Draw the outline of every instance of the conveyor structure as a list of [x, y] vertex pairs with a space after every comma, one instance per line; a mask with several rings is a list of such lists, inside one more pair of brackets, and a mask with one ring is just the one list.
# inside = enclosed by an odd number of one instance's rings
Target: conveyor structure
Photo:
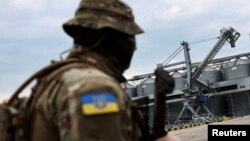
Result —
[[[239, 33], [231, 27], [227, 28], [229, 29], [224, 28], [220, 30], [221, 34], [218, 38], [218, 40], [210, 51], [203, 60], [204, 61], [193, 63], [191, 62], [191, 58], [189, 53], [190, 47], [189, 49], [189, 45], [186, 41], [181, 42], [181, 46], [184, 52], [185, 61], [169, 64], [161, 64], [156, 66], [162, 67], [170, 73], [177, 72], [181, 70], [185, 72], [185, 85], [184, 89], [179, 90], [175, 90], [171, 95], [167, 95], [167, 103], [182, 102], [183, 106], [179, 113], [178, 117], [177, 117], [176, 121], [180, 120], [182, 116], [184, 111], [188, 109], [195, 118], [200, 117], [198, 113], [202, 107], [210, 116], [214, 116], [212, 112], [205, 105], [206, 101], [201, 102], [194, 102], [200, 96], [204, 96], [213, 97], [227, 94], [230, 90], [230, 92], [234, 92], [238, 89], [231, 89], [227, 90], [227, 84], [235, 82], [236, 81], [230, 82], [224, 82], [226, 83], [221, 82], [215, 83], [212, 85], [205, 82], [200, 79], [201, 75], [206, 67], [211, 66], [222, 66], [228, 64], [232, 59], [245, 57], [246, 59], [250, 59], [250, 53], [246, 53], [215, 59], [214, 58], [215, 56], [220, 50], [227, 41], [231, 46], [231, 47], [235, 47], [235, 43], [240, 36], [240, 33]], [[127, 82], [132, 81], [139, 81], [147, 78], [154, 77], [154, 73], [149, 73], [147, 74], [139, 75], [132, 77], [134, 78], [127, 79]], [[241, 90], [245, 90], [249, 88], [250, 91], [250, 75], [248, 79], [243, 81], [245, 82], [249, 80], [249, 87], [242, 87]], [[153, 95], [149, 95], [149, 99], [153, 99]], [[226, 92], [222, 89], [225, 88]], [[149, 104], [153, 106], [153, 103]]]

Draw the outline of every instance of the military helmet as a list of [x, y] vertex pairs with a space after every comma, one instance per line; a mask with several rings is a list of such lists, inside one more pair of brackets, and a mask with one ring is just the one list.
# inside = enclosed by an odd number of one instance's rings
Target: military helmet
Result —
[[74, 35], [75, 31], [82, 27], [85, 28], [89, 28], [97, 30], [99, 29], [106, 28], [111, 28], [123, 33], [130, 35], [134, 35], [136, 34], [143, 33], [143, 30], [135, 23], [131, 8], [123, 2], [119, 0], [81, 0], [80, 5], [76, 11], [75, 16], [74, 18], [70, 20], [63, 24], [63, 29], [64, 27], [65, 32], [74, 38]]

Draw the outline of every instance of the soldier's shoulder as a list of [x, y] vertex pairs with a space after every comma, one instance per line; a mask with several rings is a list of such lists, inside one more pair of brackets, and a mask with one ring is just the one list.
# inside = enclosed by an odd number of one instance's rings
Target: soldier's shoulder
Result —
[[64, 73], [62, 76], [62, 80], [63, 80], [65, 84], [70, 84], [78, 82], [84, 82], [97, 81], [104, 80], [111, 81], [115, 83], [117, 83], [115, 79], [114, 78], [99, 70], [95, 68], [73, 68], [75, 69], [71, 69], [65, 72]]

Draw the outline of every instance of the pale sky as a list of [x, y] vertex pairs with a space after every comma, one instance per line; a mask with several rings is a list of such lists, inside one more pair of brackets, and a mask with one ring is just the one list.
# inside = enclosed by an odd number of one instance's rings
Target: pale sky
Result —
[[[136, 75], [153, 72], [157, 63], [161, 63], [179, 47], [181, 41], [194, 42], [213, 38], [213, 40], [196, 44], [190, 44], [191, 52], [191, 58], [193, 62], [201, 61], [216, 42], [216, 37], [220, 35], [220, 29], [231, 26], [242, 34], [236, 44], [236, 48], [230, 48], [229, 45], [225, 45], [216, 57], [221, 57], [243, 53], [250, 52], [249, 46], [250, 42], [249, 36], [250, 30], [250, 2], [245, 0], [159, 0], [155, 1], [149, 0], [123, 0], [132, 7], [137, 23], [144, 29], [145, 33], [137, 36], [137, 50], [134, 55], [130, 69], [125, 72], [127, 78]], [[37, 70], [50, 63], [51, 60], [58, 60], [60, 53], [70, 48], [72, 44], [72, 39], [64, 33], [61, 25], [66, 21], [74, 16], [74, 13], [80, 1], [78, 0], [0, 0], [1, 7], [0, 10], [0, 99], [9, 95], [26, 79]], [[184, 61], [183, 52], [172, 61]]]

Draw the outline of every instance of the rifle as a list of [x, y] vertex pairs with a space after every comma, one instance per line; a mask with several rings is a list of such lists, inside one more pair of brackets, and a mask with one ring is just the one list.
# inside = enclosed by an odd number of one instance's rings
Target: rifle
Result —
[[164, 136], [167, 135], [167, 131], [165, 129], [166, 111], [166, 105], [167, 107], [166, 100], [166, 94], [168, 94], [172, 92], [175, 86], [175, 83], [173, 77], [168, 74], [168, 72], [164, 71], [163, 68], [159, 68], [155, 70], [155, 74], [156, 78], [155, 85], [156, 90], [154, 99], [154, 109], [152, 135], [153, 139], [156, 139]]
[[[167, 107], [166, 102], [166, 94], [168, 94], [172, 92], [175, 86], [175, 83], [173, 77], [168, 74], [163, 68], [157, 68], [154, 73], [156, 77], [155, 82], [155, 88], [154, 101], [153, 120], [153, 126], [150, 130], [148, 125], [147, 120], [143, 120], [147, 123], [141, 123], [142, 120], [139, 120], [139, 125], [142, 130], [143, 138], [144, 141], [151, 141], [164, 136], [167, 135], [167, 131], [165, 130], [166, 110]], [[145, 106], [147, 107], [149, 103], [149, 99], [148, 96], [144, 96], [133, 100], [137, 107], [141, 106]], [[137, 119], [143, 118], [137, 113], [135, 113]], [[145, 116], [148, 117], [148, 115]]]

